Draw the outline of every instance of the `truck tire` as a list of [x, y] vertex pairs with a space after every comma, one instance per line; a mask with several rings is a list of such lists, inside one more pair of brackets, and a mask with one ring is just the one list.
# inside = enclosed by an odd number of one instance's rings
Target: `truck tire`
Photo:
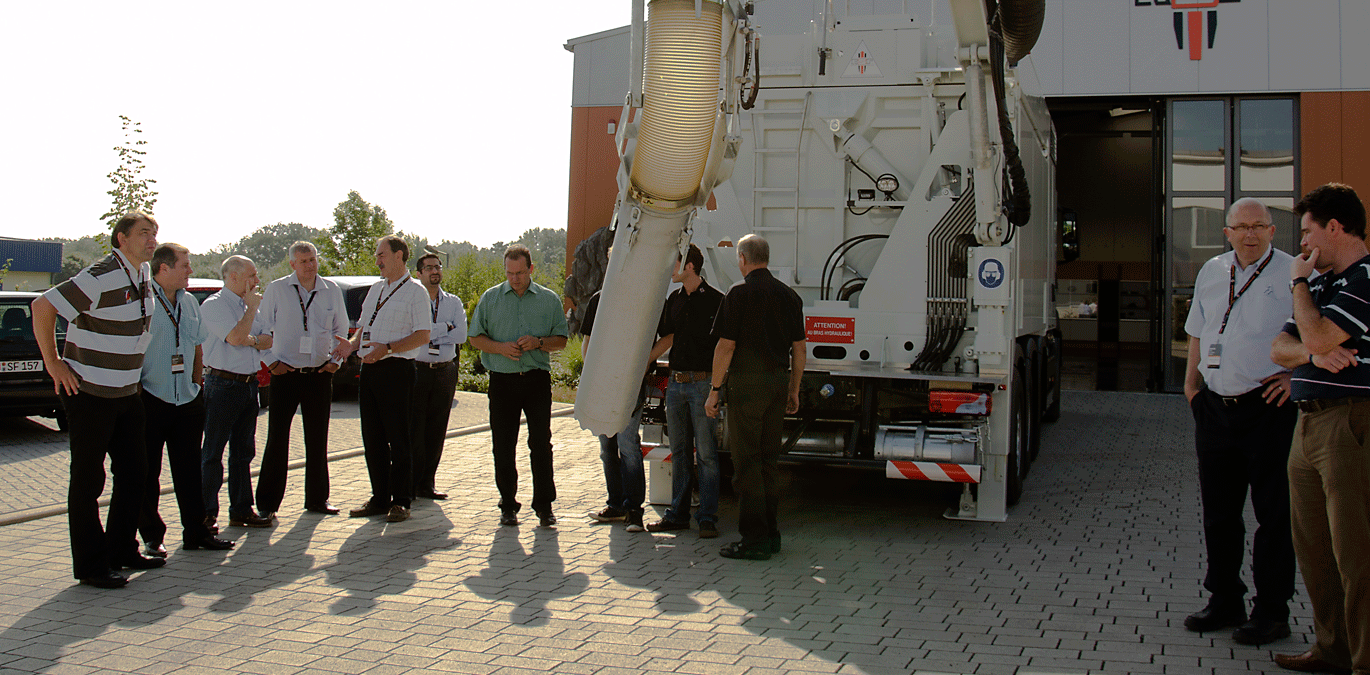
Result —
[[1056, 330], [1048, 333], [1044, 343], [1046, 347], [1044, 360], [1047, 377], [1044, 383], [1045, 399], [1050, 401], [1043, 414], [1042, 420], [1046, 423], [1053, 423], [1059, 420], [1061, 412], [1061, 384], [1063, 365], [1063, 343], [1060, 335]]
[[1006, 506], [1015, 506], [1021, 498], [1028, 465], [1030, 461], [1028, 444], [1030, 428], [1028, 421], [1029, 415], [1026, 379], [1026, 362], [1022, 357], [1020, 348], [1012, 384], [1010, 431], [1005, 501]]

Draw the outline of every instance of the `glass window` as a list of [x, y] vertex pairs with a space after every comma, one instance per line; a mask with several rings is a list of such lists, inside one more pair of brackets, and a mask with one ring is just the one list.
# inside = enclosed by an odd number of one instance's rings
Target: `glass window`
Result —
[[1172, 189], [1176, 191], [1222, 191], [1226, 189], [1226, 149], [1224, 140], [1226, 133], [1224, 121], [1225, 100], [1208, 101], [1174, 101], [1172, 109], [1171, 167]]
[[1210, 258], [1223, 252], [1227, 243], [1223, 232], [1226, 203], [1222, 197], [1178, 197], [1172, 200], [1172, 223], [1170, 236], [1172, 283], [1172, 288], [1191, 288], [1201, 266]]
[[1187, 319], [1192, 296], [1187, 294], [1177, 294], [1172, 296], [1171, 323], [1165, 342], [1168, 346], [1166, 357], [1168, 361], [1167, 389], [1171, 391], [1182, 389], [1187, 366], [1188, 350], [1188, 337], [1184, 326]]
[[1251, 99], [1239, 101], [1240, 153], [1239, 185], [1242, 191], [1290, 191], [1294, 189], [1294, 109], [1292, 99]]

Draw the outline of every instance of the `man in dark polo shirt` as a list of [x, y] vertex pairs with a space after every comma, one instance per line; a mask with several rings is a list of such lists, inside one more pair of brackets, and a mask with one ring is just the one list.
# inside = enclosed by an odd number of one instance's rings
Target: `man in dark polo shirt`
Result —
[[780, 550], [780, 534], [777, 523], [779, 496], [778, 460], [781, 448], [781, 427], [785, 414], [799, 411], [798, 391], [807, 358], [802, 299], [768, 271], [769, 245], [762, 237], [751, 233], [738, 241], [738, 266], [745, 279], [730, 288], [718, 312], [712, 335], [718, 338], [712, 365], [711, 390], [705, 406], [709, 417], [718, 416], [719, 394], [726, 382], [729, 411], [728, 444], [735, 470], [733, 483], [739, 506], [739, 541], [720, 548], [723, 557], [765, 560]]
[[[1350, 186], [1328, 183], [1313, 190], [1295, 206], [1307, 254], [1295, 258], [1290, 271], [1293, 296], [1293, 317], [1271, 347], [1273, 361], [1292, 370], [1293, 397], [1301, 408], [1288, 463], [1292, 528], [1295, 551], [1313, 608], [1316, 645], [1301, 655], [1274, 655], [1277, 665], [1296, 671], [1370, 673], [1370, 373], [1370, 366], [1361, 361], [1370, 351], [1370, 253], [1366, 246], [1366, 216], [1363, 204]], [[1330, 270], [1309, 282], [1313, 269], [1330, 264]]]
[[[605, 508], [589, 514], [590, 518], [600, 523], [625, 522], [627, 531], [635, 533], [645, 531], [643, 519], [645, 495], [644, 459], [641, 451], [640, 422], [645, 388], [640, 388], [637, 403], [626, 427], [615, 435], [599, 435], [600, 457], [605, 479], [607, 496]], [[580, 327], [582, 356], [587, 355], [602, 293], [596, 291], [589, 300]], [[648, 363], [652, 363], [665, 351], [654, 348], [649, 356]]]
[[[68, 512], [74, 575], [82, 584], [115, 589], [127, 584], [127, 578], [115, 571], [122, 567], [145, 569], [163, 566], [164, 559], [144, 557], [138, 550], [135, 535], [147, 464], [144, 444], [146, 419], [139, 383], [144, 356], [150, 341], [149, 325], [154, 309], [149, 262], [157, 246], [158, 223], [149, 215], [133, 211], [117, 221], [110, 238], [115, 251], [48, 291], [32, 303], [34, 330], [44, 362], [68, 417], [71, 456]], [[104, 459], [108, 454], [114, 479], [106, 529], [101, 527], [98, 501], [105, 483]], [[55, 327], [58, 314], [70, 323], [63, 354], [56, 353]]]
[[714, 352], [718, 341], [711, 333], [723, 296], [699, 275], [703, 262], [702, 251], [694, 244], [690, 244], [685, 259], [677, 260], [672, 280], [682, 285], [668, 297], [658, 329], [659, 339], [652, 349], [654, 356], [669, 350], [671, 376], [667, 384], [666, 402], [672, 466], [672, 501], [662, 520], [647, 525], [648, 531], [657, 532], [689, 529], [691, 501], [690, 475], [697, 456], [698, 464], [699, 507], [695, 514], [701, 539], [717, 537], [717, 509], [719, 494], [719, 477], [716, 422], [705, 413], [705, 404], [708, 399]]

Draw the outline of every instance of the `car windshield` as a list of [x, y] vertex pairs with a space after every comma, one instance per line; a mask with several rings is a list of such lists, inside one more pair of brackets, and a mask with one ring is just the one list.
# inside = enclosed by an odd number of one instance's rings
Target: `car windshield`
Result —
[[[0, 298], [0, 342], [9, 343], [30, 343], [35, 341], [30, 304], [33, 298], [21, 297], [23, 298]], [[59, 340], [64, 339], [66, 330], [66, 321], [59, 316], [57, 324], [57, 336]]]

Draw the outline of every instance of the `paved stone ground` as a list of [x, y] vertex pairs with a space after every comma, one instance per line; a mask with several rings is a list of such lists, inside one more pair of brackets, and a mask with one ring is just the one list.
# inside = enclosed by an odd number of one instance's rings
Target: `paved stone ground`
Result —
[[[386, 673], [416, 670], [469, 673], [908, 673], [1189, 673], [1274, 672], [1270, 650], [1237, 645], [1224, 633], [1186, 633], [1181, 619], [1203, 605], [1201, 543], [1189, 414], [1180, 396], [1067, 391], [1062, 421], [1046, 428], [1043, 451], [1007, 524], [967, 523], [940, 518], [957, 493], [946, 486], [810, 468], [786, 470], [782, 519], [786, 550], [769, 562], [730, 561], [715, 553], [735, 532], [735, 503], [724, 498], [721, 540], [700, 540], [691, 532], [674, 535], [629, 534], [619, 526], [592, 525], [581, 515], [599, 506], [603, 493], [595, 439], [568, 418], [555, 419], [559, 528], [498, 527], [486, 432], [450, 438], [440, 479], [453, 495], [447, 502], [419, 502], [410, 521], [397, 524], [287, 512], [274, 530], [226, 530], [240, 545], [231, 554], [174, 551], [166, 568], [139, 573], [125, 590], [103, 591], [72, 585], [63, 516], [0, 527], [0, 672]], [[346, 506], [367, 496], [364, 463], [353, 457], [333, 463], [335, 502]], [[1294, 637], [1271, 646], [1298, 653], [1311, 641], [1309, 608], [1301, 585], [1293, 609]], [[292, 472], [292, 495], [300, 491], [300, 472]]]

